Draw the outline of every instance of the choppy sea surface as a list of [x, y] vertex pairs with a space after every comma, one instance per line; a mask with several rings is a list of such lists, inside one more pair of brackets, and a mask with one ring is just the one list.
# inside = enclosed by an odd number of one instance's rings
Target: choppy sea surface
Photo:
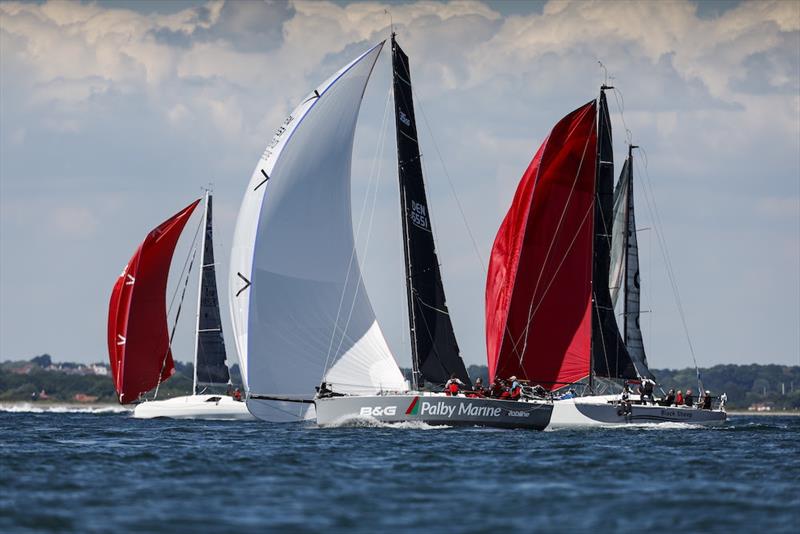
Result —
[[116, 409], [48, 409], [0, 407], [0, 532], [110, 532], [373, 531], [528, 532], [612, 531], [725, 532], [752, 526], [764, 532], [796, 532], [800, 522], [800, 416], [732, 416], [724, 428], [698, 429], [679, 425], [549, 432], [421, 427], [371, 427], [320, 429], [308, 424], [150, 420], [136, 420]]

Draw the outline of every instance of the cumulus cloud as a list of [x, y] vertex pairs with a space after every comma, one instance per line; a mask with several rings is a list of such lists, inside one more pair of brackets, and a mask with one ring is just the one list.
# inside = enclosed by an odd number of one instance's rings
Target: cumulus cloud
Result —
[[[735, 312], [714, 306], [745, 279], [783, 279], [784, 289], [747, 293], [747, 308], [771, 310], [798, 321], [798, 308], [785, 295], [800, 293], [797, 262], [800, 155], [800, 3], [781, 1], [745, 2], [702, 15], [694, 2], [589, 2], [568, 0], [506, 11], [504, 5], [477, 1], [397, 3], [369, 2], [199, 2], [178, 8], [50, 1], [0, 3], [0, 223], [2, 312], [0, 358], [15, 357], [28, 350], [24, 316], [6, 311], [21, 298], [11, 281], [30, 269], [45, 277], [60, 257], [85, 257], [74, 284], [83, 294], [91, 331], [67, 324], [59, 334], [66, 356], [101, 358], [106, 294], [96, 281], [113, 279], [140, 236], [211, 181], [217, 183], [219, 260], [223, 265], [242, 188], [272, 131], [302, 96], [358, 53], [388, 36], [390, 20], [412, 62], [428, 188], [450, 304], [465, 355], [471, 364], [483, 361], [483, 272], [447, 180], [452, 182], [484, 260], [523, 169], [554, 121], [593, 97], [604, 77], [597, 60], [608, 67], [617, 156], [624, 154], [627, 127], [645, 149], [636, 179], [647, 180], [659, 201], [678, 272], [686, 275], [687, 307], [708, 320], [698, 345], [712, 351], [711, 361], [753, 361], [762, 348], [758, 322], [730, 341], [729, 324], [738, 324]], [[389, 238], [374, 241], [364, 276], [392, 346], [405, 364], [403, 294], [393, 289], [402, 278], [402, 249]], [[363, 194], [373, 160], [390, 73], [383, 54], [366, 95], [354, 152], [354, 196]], [[399, 233], [395, 192], [388, 178], [378, 196], [375, 236]], [[686, 354], [673, 335], [654, 336], [655, 365], [686, 365], [689, 359], [668, 360], [669, 355]], [[24, 299], [49, 309], [61, 288], [27, 288]], [[773, 334], [775, 359], [797, 355], [796, 339]], [[648, 304], [665, 305], [669, 290], [653, 282]], [[776, 252], [776, 263], [753, 258], [742, 251]], [[393, 169], [392, 146], [387, 147], [382, 168]], [[38, 226], [49, 230], [34, 234], [35, 213], [46, 213]], [[643, 224], [649, 224], [646, 205], [639, 206]], [[661, 332], [675, 331], [680, 325], [667, 322]], [[31, 256], [25, 267], [14, 258]]]

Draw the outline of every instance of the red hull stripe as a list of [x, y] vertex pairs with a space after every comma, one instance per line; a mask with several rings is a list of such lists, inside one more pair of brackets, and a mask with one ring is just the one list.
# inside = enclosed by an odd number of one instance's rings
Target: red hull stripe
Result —
[[416, 413], [415, 409], [419, 398], [417, 395], [412, 401], [405, 413], [407, 415], [411, 415], [413, 411], [414, 415]]

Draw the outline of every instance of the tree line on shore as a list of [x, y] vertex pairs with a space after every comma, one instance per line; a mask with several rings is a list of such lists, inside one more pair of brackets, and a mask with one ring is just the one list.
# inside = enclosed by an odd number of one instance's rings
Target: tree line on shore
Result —
[[[43, 398], [61, 402], [116, 402], [116, 397], [110, 375], [101, 371], [108, 368], [107, 364], [86, 365], [65, 362], [54, 364], [50, 355], [41, 355], [29, 360], [0, 362], [0, 401], [29, 401]], [[715, 396], [725, 392], [728, 397], [728, 407], [732, 409], [746, 409], [753, 406], [769, 407], [773, 410], [800, 410], [800, 366], [790, 366], [771, 364], [740, 365], [726, 364], [700, 369], [703, 387], [711, 391]], [[192, 364], [175, 361], [176, 374], [160, 386], [159, 398], [191, 394], [193, 371]], [[653, 370], [662, 389], [696, 389], [698, 385], [695, 368], [687, 368], [679, 370]], [[473, 379], [480, 377], [488, 379], [487, 366], [469, 365], [468, 372]], [[238, 365], [231, 366], [231, 377], [234, 387], [241, 387], [241, 377]]]

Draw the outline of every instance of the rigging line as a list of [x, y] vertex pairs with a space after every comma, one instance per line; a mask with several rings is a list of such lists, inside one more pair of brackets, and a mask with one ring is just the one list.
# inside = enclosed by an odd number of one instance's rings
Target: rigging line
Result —
[[[436, 361], [441, 369], [446, 376], [450, 372], [445, 367], [440, 356], [437, 348], [435, 342], [430, 345], [432, 349], [436, 358]], [[427, 319], [424, 313], [421, 316], [427, 333], [430, 339], [433, 340], [433, 335], [428, 324]], [[418, 302], [422, 303], [418, 296], [417, 298]]]
[[437, 142], [429, 123], [422, 103], [418, 96], [414, 93], [413, 99], [422, 113], [423, 119], [432, 141], [452, 194], [456, 202], [460, 215], [471, 241], [474, 251], [485, 274], [487, 273], [487, 266], [481, 254], [476, 240], [467, 220], [463, 207], [457, 194], [453, 182], [445, 164]]
[[[201, 217], [196, 228], [189, 250], [186, 256], [179, 280], [185, 275], [186, 269], [190, 259], [194, 260], [194, 255], [192, 251], [195, 250], [197, 238], [201, 227], [204, 222], [204, 218]], [[181, 285], [178, 284], [175, 289], [168, 308], [167, 314], [170, 314]]]
[[168, 346], [163, 357], [161, 369], [159, 375], [155, 393], [154, 394], [154, 400], [156, 399], [162, 380], [162, 376], [166, 365], [166, 361], [171, 351], [171, 346], [175, 335], [176, 329], [186, 292], [192, 268], [197, 251], [196, 246], [191, 256], [191, 260], [189, 263], [189, 267], [185, 279], [181, 296], [170, 336], [168, 342]]
[[[385, 148], [386, 133], [388, 130], [388, 96], [381, 128], [382, 136], [379, 135], [379, 143], [380, 149], [377, 155], [377, 166], [374, 178], [370, 181], [375, 183], [372, 199], [369, 221], [367, 225], [367, 235], [365, 241], [363, 256], [364, 265], [366, 265], [373, 226], [374, 217], [378, 191], [381, 183], [380, 179]], [[361, 287], [363, 286], [363, 276], [359, 269], [359, 278], [358, 282], [362, 282], [357, 284], [344, 329], [335, 353], [338, 354], [344, 342], [347, 329], [351, 320]]]
[[[644, 197], [656, 224], [654, 224], [656, 236], [665, 264], [668, 277], [679, 314], [689, 349], [695, 366], [697, 379], [699, 386], [702, 390], [702, 382], [692, 341], [689, 332], [688, 326], [685, 315], [676, 278], [667, 246], [666, 239], [661, 230], [663, 226], [653, 190], [652, 185], [647, 167], [644, 167], [642, 174], [646, 178], [644, 189], [645, 193]], [[642, 167], [640, 163], [640, 171]]]
[[[357, 240], [360, 234], [364, 216], [367, 210], [367, 204], [369, 197], [369, 191], [373, 183], [377, 181], [376, 171], [376, 167], [379, 163], [377, 155], [382, 153], [382, 146], [384, 143], [386, 126], [388, 111], [388, 104], [391, 91], [387, 91], [387, 95], [384, 110], [383, 122], [380, 135], [378, 136], [376, 152], [376, 157], [372, 163], [367, 187], [365, 192], [356, 232], [355, 240]], [[338, 307], [336, 316], [331, 333], [328, 350], [323, 371], [323, 376], [319, 379], [323, 379], [329, 368], [331, 353], [333, 347], [334, 339], [339, 328], [339, 320], [344, 302], [344, 298], [348, 288], [350, 275], [353, 269], [353, 265], [356, 260], [356, 247], [354, 242]], [[359, 285], [357, 284], [348, 318], [337, 348], [337, 353], [344, 341], [345, 332], [351, 318], [357, 297]], [[373, 199], [373, 214], [374, 212], [374, 197]], [[376, 188], [375, 197], [377, 194], [377, 184]]]
[[[544, 272], [549, 260], [553, 247], [561, 229], [574, 192], [581, 174], [591, 137], [591, 133], [587, 137], [578, 167], [575, 175], [567, 198], [559, 218], [555, 231], [554, 231], [546, 254], [537, 278], [536, 284], [531, 295], [531, 301], [529, 305], [528, 319], [522, 337], [523, 345], [521, 354], [517, 353], [520, 366], [522, 366], [522, 360], [526, 351], [530, 328], [531, 323], [533, 319], [534, 299], [540, 285]], [[531, 194], [531, 202], [533, 201], [533, 197], [536, 193], [536, 184]], [[567, 255], [566, 253], [562, 258], [559, 269]], [[577, 237], [577, 232], [569, 246], [571, 246]], [[536, 307], [537, 310], [543, 300], [543, 296]], [[515, 347], [519, 345], [520, 340], [516, 340]], [[579, 230], [583, 227], [583, 221]]]

